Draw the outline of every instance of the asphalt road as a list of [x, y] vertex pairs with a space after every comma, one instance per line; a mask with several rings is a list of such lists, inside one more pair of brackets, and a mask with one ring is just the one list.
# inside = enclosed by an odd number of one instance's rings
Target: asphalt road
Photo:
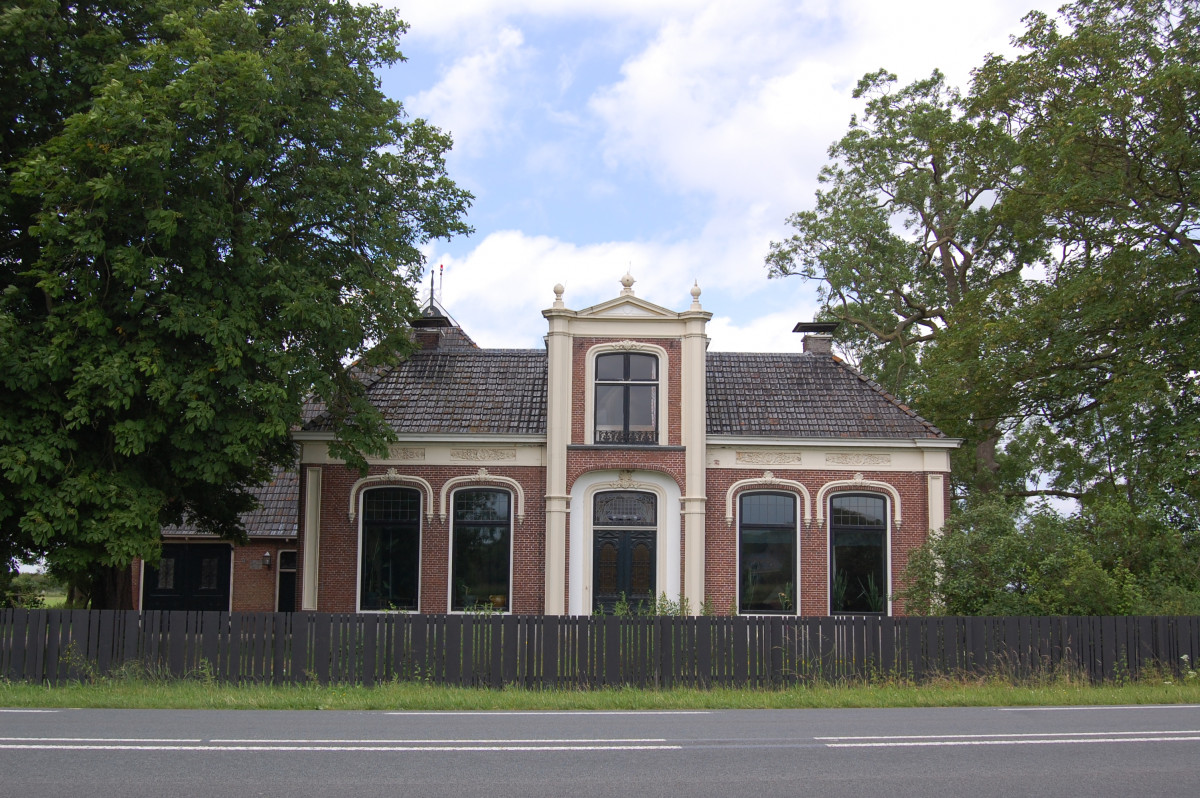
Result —
[[1200, 793], [1200, 705], [1159, 707], [1013, 708], [666, 712], [510, 712], [464, 713], [66, 710], [0, 710], [0, 796], [238, 796], [568, 796], [738, 796], [1005, 796], [1186, 796]]

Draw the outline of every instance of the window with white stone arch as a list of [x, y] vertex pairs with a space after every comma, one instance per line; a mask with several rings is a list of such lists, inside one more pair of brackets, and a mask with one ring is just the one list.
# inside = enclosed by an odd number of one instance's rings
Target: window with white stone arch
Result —
[[888, 499], [879, 493], [837, 493], [829, 497], [830, 611], [835, 614], [884, 614], [888, 610], [890, 529], [888, 521]]
[[591, 444], [628, 445], [632, 446], [663, 445], [667, 439], [668, 358], [666, 350], [660, 346], [645, 342], [628, 340], [597, 344], [588, 351], [585, 400], [586, 425], [584, 442]]
[[798, 575], [799, 530], [796, 494], [782, 491], [747, 491], [738, 496], [738, 611], [745, 614], [796, 614], [799, 594]]
[[366, 489], [361, 494], [359, 554], [358, 605], [359, 611], [415, 611], [419, 610], [421, 529], [421, 491], [411, 487], [383, 486]]
[[512, 578], [513, 497], [510, 491], [491, 487], [472, 487], [456, 489], [452, 497], [451, 589], [450, 608], [452, 612], [479, 610], [506, 612], [511, 610]]

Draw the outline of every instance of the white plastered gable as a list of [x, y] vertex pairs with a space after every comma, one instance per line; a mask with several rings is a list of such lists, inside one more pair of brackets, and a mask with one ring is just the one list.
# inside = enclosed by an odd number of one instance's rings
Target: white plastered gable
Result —
[[678, 320], [680, 314], [634, 296], [621, 296], [582, 310], [577, 313], [579, 318], [600, 318], [617, 319], [628, 318]]

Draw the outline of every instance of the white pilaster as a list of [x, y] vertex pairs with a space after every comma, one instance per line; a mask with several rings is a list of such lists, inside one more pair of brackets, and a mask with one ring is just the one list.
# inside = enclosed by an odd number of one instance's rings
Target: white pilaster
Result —
[[308, 467], [305, 473], [305, 516], [303, 563], [303, 576], [301, 609], [305, 611], [317, 610], [320, 539], [322, 471], [321, 467]]

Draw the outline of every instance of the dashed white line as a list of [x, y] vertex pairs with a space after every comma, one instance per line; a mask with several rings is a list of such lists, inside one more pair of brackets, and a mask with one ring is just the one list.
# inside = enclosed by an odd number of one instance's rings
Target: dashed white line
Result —
[[52, 742], [75, 743], [161, 743], [165, 744], [174, 743], [199, 743], [204, 742], [204, 738], [119, 738], [97, 737], [0, 737], [0, 742]]
[[498, 740], [494, 738], [462, 739], [293, 739], [280, 738], [276, 739], [253, 738], [215, 738], [207, 741], [216, 744], [354, 744], [393, 744], [416, 745], [465, 744], [582, 744], [586, 743], [631, 744], [664, 743], [667, 738], [610, 738], [566, 739], [552, 738], [508, 739]]
[[826, 743], [828, 748], [883, 748], [928, 747], [995, 746], [1086, 744], [1148, 742], [1200, 742], [1199, 736], [1125, 737], [1034, 739], [940, 740], [920, 740], [906, 741]]
[[425, 715], [436, 716], [484, 716], [488, 717], [505, 716], [541, 716], [545, 715], [562, 716], [574, 715], [591, 716], [611, 716], [698, 715], [710, 715], [712, 711], [702, 710], [560, 710], [522, 711], [493, 711], [487, 710], [465, 711], [393, 711], [382, 713], [386, 715], [421, 716]]
[[1053, 706], [999, 707], [993, 708], [997, 711], [1009, 712], [1026, 711], [1084, 711], [1107, 710], [1121, 710], [1200, 709], [1200, 704], [1169, 704], [1165, 705], [1097, 705], [1075, 706]]
[[558, 752], [680, 750], [682, 745], [458, 745], [444, 746], [418, 745], [400, 746], [396, 745], [378, 746], [328, 745], [324, 746], [244, 745], [158, 745], [14, 744], [0, 744], [0, 750], [38, 750], [107, 751], [246, 752], [417, 752]]
[[1146, 735], [1187, 735], [1200, 734], [1200, 730], [1162, 730], [1160, 731], [1115, 731], [1093, 732], [1055, 732], [1021, 733], [970, 734], [920, 735], [837, 736], [815, 737], [813, 739], [824, 741], [871, 741], [981, 739], [1062, 737], [1123, 736]]

